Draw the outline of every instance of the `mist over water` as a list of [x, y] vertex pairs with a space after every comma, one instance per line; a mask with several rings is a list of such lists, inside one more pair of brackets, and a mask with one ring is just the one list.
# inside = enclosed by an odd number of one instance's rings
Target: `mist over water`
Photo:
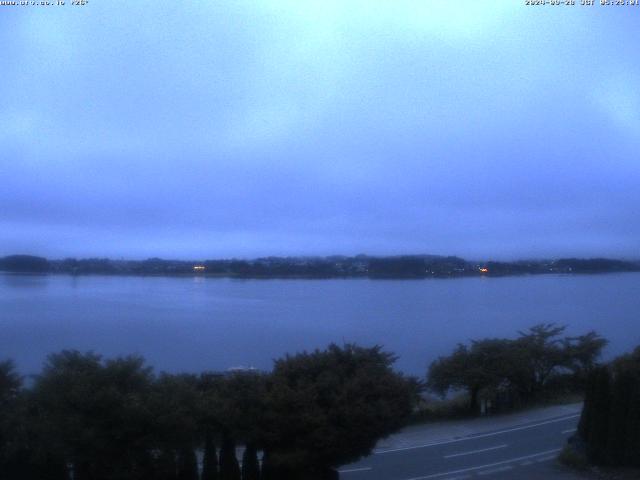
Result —
[[608, 358], [640, 344], [640, 273], [589, 275], [549, 275], [495, 278], [468, 278], [444, 280], [242, 280], [206, 278], [0, 275], [0, 357], [14, 358], [22, 374], [38, 373], [47, 354], [64, 349], [93, 350], [106, 356], [141, 354], [158, 370], [175, 371], [224, 370], [238, 365], [270, 369], [274, 358], [301, 350], [325, 347], [329, 342], [354, 342], [366, 346], [379, 344], [400, 356], [396, 366], [408, 374], [423, 375], [429, 363], [439, 355], [448, 353], [457, 343], [484, 337], [513, 337], [520, 330], [541, 322], [553, 322], [568, 325], [567, 334], [581, 334], [594, 328], [611, 342], [605, 353]]

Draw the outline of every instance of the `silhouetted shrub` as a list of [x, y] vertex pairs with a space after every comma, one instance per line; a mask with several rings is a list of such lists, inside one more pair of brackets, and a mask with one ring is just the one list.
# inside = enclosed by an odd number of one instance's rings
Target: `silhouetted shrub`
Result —
[[632, 354], [621, 356], [609, 365], [595, 369], [589, 376], [584, 406], [578, 429], [579, 436], [586, 442], [587, 458], [594, 464], [617, 466], [640, 466], [640, 346]]

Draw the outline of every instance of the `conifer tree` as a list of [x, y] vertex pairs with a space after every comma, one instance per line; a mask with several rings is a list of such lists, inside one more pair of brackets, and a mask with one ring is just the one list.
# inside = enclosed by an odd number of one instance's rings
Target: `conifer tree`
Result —
[[178, 469], [178, 480], [199, 480], [198, 475], [197, 460], [194, 449], [191, 447], [184, 447], [180, 450]]
[[632, 407], [627, 418], [627, 435], [625, 448], [624, 461], [626, 465], [640, 467], [640, 363], [636, 368], [635, 382], [631, 391], [628, 392], [629, 402]]
[[617, 370], [611, 386], [611, 402], [607, 436], [606, 462], [611, 465], [622, 465], [624, 461], [626, 446], [628, 442], [629, 428], [628, 422], [631, 408], [630, 401], [629, 392], [633, 390], [633, 379], [630, 374], [626, 369], [615, 369]]
[[213, 440], [213, 436], [209, 431], [205, 436], [205, 440], [203, 462], [202, 480], [218, 480], [218, 461], [215, 443]]
[[241, 474], [240, 469], [236, 455], [236, 451], [235, 442], [229, 433], [224, 433], [220, 453], [220, 474], [219, 476], [220, 480], [241, 480]]
[[263, 454], [260, 473], [260, 480], [277, 480], [277, 478], [274, 474], [271, 460], [271, 456], [268, 450], [265, 450]]
[[175, 452], [169, 448], [164, 448], [161, 452], [159, 457], [157, 461], [157, 480], [177, 480], [177, 473], [178, 467]]
[[610, 455], [616, 465], [627, 466], [640, 466], [640, 346], [632, 354], [621, 357], [614, 362], [614, 370], [616, 375], [612, 413], [613, 419], [611, 432]]
[[610, 414], [610, 391], [611, 375], [608, 367], [601, 367], [596, 370], [594, 378], [594, 396], [592, 404], [593, 414], [590, 419], [590, 424], [588, 428], [587, 445], [587, 456], [593, 463], [602, 464], [606, 462], [606, 456], [609, 430], [608, 425]]
[[257, 450], [254, 444], [247, 444], [243, 455], [242, 468], [242, 480], [260, 480], [260, 473], [259, 464], [257, 456]]
[[595, 387], [597, 374], [597, 370], [592, 370], [588, 375], [587, 379], [586, 379], [585, 394], [582, 411], [577, 430], [580, 437], [586, 442], [590, 436], [590, 430], [592, 423], [592, 418], [594, 414], [593, 403], [595, 396]]

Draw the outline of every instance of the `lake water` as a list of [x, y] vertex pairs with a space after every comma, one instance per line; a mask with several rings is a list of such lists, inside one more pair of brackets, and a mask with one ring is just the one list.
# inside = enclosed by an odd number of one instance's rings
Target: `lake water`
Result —
[[66, 348], [95, 351], [106, 356], [140, 353], [158, 370], [175, 371], [221, 370], [238, 365], [269, 369], [274, 358], [306, 349], [321, 348], [332, 342], [354, 342], [366, 346], [381, 344], [401, 357], [395, 366], [408, 373], [423, 375], [431, 359], [449, 352], [457, 343], [489, 336], [515, 336], [519, 330], [544, 321], [566, 324], [571, 335], [594, 329], [611, 341], [606, 356], [618, 354], [640, 344], [640, 273], [573, 276], [548, 275], [519, 277], [410, 280], [245, 280], [204, 278], [0, 275], [0, 359], [13, 357], [22, 373], [37, 373], [47, 354]]

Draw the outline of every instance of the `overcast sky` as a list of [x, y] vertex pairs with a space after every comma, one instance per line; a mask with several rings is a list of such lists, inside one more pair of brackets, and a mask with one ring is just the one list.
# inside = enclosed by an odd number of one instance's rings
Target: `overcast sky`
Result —
[[640, 7], [525, 7], [523, 1], [270, 1], [92, 1], [84, 7], [0, 7], [0, 254], [29, 253], [53, 257], [80, 256], [203, 258], [281, 254], [431, 253], [502, 259], [521, 257], [594, 256], [640, 257]]

